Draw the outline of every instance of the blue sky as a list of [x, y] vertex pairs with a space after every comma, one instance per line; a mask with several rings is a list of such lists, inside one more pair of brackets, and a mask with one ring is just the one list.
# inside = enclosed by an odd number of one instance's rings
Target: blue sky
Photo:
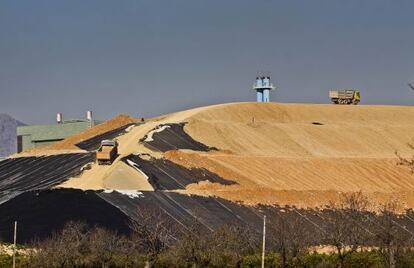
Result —
[[56, 112], [63, 112], [66, 119], [83, 117], [86, 110], [93, 110], [97, 118], [106, 119], [123, 112], [138, 117], [147, 117], [198, 106], [217, 103], [256, 100], [251, 87], [257, 72], [270, 72], [278, 90], [271, 95], [272, 101], [285, 102], [328, 103], [327, 93], [330, 88], [360, 88], [364, 104], [390, 104], [413, 105], [414, 94], [407, 86], [407, 82], [414, 79], [414, 1], [356, 0], [291, 0], [287, 1], [253, 0], [222, 1], [208, 0], [146, 1], [108, 0], [38, 0], [34, 1], [2, 0], [0, 4], [0, 112], [7, 113], [26, 123], [45, 123], [54, 121]]

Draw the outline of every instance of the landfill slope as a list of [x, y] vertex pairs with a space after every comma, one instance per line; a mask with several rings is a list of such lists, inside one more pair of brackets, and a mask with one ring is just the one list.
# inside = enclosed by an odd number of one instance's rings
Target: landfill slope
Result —
[[[410, 158], [414, 153], [408, 144], [414, 142], [414, 107], [404, 106], [356, 106], [312, 104], [250, 103], [229, 103], [197, 108], [157, 117], [135, 126], [117, 138], [119, 143], [119, 156], [111, 166], [94, 166], [79, 177], [68, 180], [63, 186], [84, 189], [116, 189], [151, 190], [151, 175], [161, 174], [158, 179], [166, 182], [180, 180], [174, 171], [169, 172], [154, 164], [161, 171], [145, 175], [145, 168], [140, 170], [126, 169], [120, 161], [132, 155], [143, 154], [158, 159], [164, 159], [189, 169], [202, 169], [216, 175], [219, 181], [211, 181], [202, 176], [191, 179], [192, 183], [185, 183], [185, 189], [169, 189], [180, 193], [207, 196], [215, 196], [232, 201], [240, 201], [248, 205], [265, 204], [293, 205], [301, 207], [323, 206], [340, 199], [343, 193], [361, 191], [378, 204], [397, 198], [406, 207], [414, 207], [414, 176], [407, 167], [399, 165], [396, 154]], [[198, 148], [215, 148], [209, 151]], [[220, 181], [232, 181], [230, 185]], [[187, 147], [195, 143], [197, 147]]]
[[412, 195], [414, 191], [414, 176], [407, 167], [398, 165], [396, 154], [410, 158], [414, 153], [408, 144], [414, 142], [414, 107], [402, 106], [351, 106], [308, 104], [254, 103], [236, 103], [224, 105], [213, 106], [187, 118], [184, 130], [194, 139], [208, 146], [218, 148], [218, 152], [171, 151], [166, 153], [166, 158], [187, 167], [204, 167], [224, 178], [234, 180], [238, 184], [229, 186], [204, 183], [189, 185], [187, 191], [194, 194], [214, 195], [235, 201], [242, 201], [249, 204], [266, 203], [288, 204], [302, 206], [321, 206], [338, 199], [342, 193], [359, 191], [363, 192], [379, 203], [391, 199], [398, 199], [407, 207], [414, 207]]
[[[31, 156], [11, 158], [0, 162], [0, 215], [5, 215], [0, 221], [0, 235], [10, 242], [12, 221], [18, 220], [23, 241], [29, 241], [35, 237], [44, 237], [59, 229], [69, 220], [81, 220], [93, 225], [108, 227], [121, 233], [129, 233], [128, 220], [139, 220], [140, 209], [161, 210], [180, 225], [189, 225], [196, 217], [205, 229], [211, 230], [223, 224], [250, 223], [259, 231], [261, 227], [261, 214], [267, 210], [278, 211], [278, 216], [295, 221], [299, 218], [311, 226], [322, 226], [325, 210], [320, 208], [343, 199], [343, 194], [360, 191], [372, 201], [372, 210], [378, 210], [380, 204], [392, 200], [399, 201], [398, 209], [414, 208], [414, 175], [407, 166], [400, 165], [396, 152], [403, 157], [413, 157], [414, 151], [408, 144], [414, 142], [414, 107], [394, 106], [356, 106], [266, 103], [232, 103], [197, 108], [166, 115], [140, 122], [124, 116], [117, 117], [109, 124], [95, 127], [69, 138]], [[111, 165], [96, 165], [93, 150], [101, 139], [116, 136], [119, 155]], [[411, 218], [397, 218], [398, 224], [411, 232], [413, 227]], [[80, 144], [88, 151], [76, 154], [64, 154]]]
[[357, 106], [310, 104], [249, 103], [241, 103], [212, 107], [189, 118], [189, 123], [185, 127], [185, 131], [195, 139], [210, 146], [231, 151], [240, 155], [254, 155], [288, 157], [367, 157], [381, 158], [394, 157], [396, 151], [406, 155], [412, 153], [407, 143], [412, 142], [414, 137], [414, 107], [394, 106]]

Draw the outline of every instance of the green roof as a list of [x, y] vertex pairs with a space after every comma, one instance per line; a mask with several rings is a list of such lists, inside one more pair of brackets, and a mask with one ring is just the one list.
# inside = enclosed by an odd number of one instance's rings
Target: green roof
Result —
[[[90, 127], [89, 121], [75, 120], [70, 121], [66, 121], [62, 123], [58, 124], [41, 125], [21, 126], [17, 127], [17, 135], [20, 136], [30, 135], [32, 141], [36, 142], [36, 141], [59, 140], [63, 139], [69, 136], [80, 132]], [[95, 125], [101, 123], [100, 121], [95, 121]]]

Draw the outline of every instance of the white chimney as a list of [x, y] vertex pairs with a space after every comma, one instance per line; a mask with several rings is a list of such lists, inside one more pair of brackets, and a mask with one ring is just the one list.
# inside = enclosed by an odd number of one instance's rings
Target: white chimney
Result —
[[87, 110], [86, 115], [87, 120], [92, 121], [92, 111], [88, 111]]
[[93, 127], [94, 123], [93, 120], [92, 111], [88, 111], [86, 113], [86, 117], [87, 119], [90, 123], [90, 127]]
[[63, 117], [62, 113], [57, 113], [56, 118], [57, 123], [59, 124], [63, 122]]

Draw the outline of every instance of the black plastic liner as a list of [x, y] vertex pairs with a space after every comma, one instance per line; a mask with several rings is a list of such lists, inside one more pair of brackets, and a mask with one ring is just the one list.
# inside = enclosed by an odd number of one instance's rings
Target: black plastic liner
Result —
[[128, 226], [129, 218], [118, 209], [102, 199], [93, 191], [86, 191], [71, 189], [57, 189], [55, 190], [31, 191], [22, 194], [0, 205], [0, 241], [13, 242], [13, 227], [14, 221], [18, 221], [17, 238], [17, 243], [27, 243], [37, 238], [41, 239], [50, 236], [53, 232], [61, 230], [68, 221], [80, 221], [86, 223], [90, 227], [97, 226], [116, 231], [122, 234], [129, 234], [130, 231]]
[[7, 159], [1, 162], [0, 163], [0, 203], [1, 203], [23, 192], [27, 191], [51, 188], [52, 187], [62, 183], [69, 178], [80, 174], [83, 166], [90, 162], [93, 162], [95, 158], [94, 154], [90, 153], [79, 153], [75, 154], [65, 154], [48, 156], [34, 157], [24, 157], [12, 159]]
[[[110, 192], [94, 191], [85, 191], [70, 189], [57, 189], [53, 190], [32, 191], [24, 193], [19, 196], [0, 205], [0, 241], [12, 242], [13, 226], [13, 221], [18, 220], [18, 243], [26, 243], [35, 238], [44, 238], [59, 230], [69, 221], [81, 221], [86, 223], [90, 226], [100, 226], [124, 234], [130, 234], [129, 223], [131, 219], [141, 222], [143, 212], [156, 213], [162, 212], [162, 216], [170, 219], [181, 232], [185, 232], [197, 220], [200, 227], [205, 232], [214, 230], [225, 225], [238, 226], [249, 228], [253, 233], [260, 234], [263, 224], [263, 215], [267, 216], [268, 231], [269, 237], [272, 237], [273, 227], [276, 222], [282, 220], [288, 226], [308, 231], [315, 234], [312, 238], [312, 244], [317, 245], [325, 242], [323, 232], [328, 232], [336, 222], [328, 219], [340, 218], [351, 219], [352, 210], [333, 210], [327, 209], [319, 210], [301, 209], [293, 207], [263, 206], [251, 207], [214, 197], [205, 197], [161, 191], [149, 192], [142, 192], [137, 195], [131, 195], [115, 191]], [[405, 215], [395, 215], [392, 220], [395, 224], [398, 232], [410, 238], [414, 230], [414, 212], [410, 211]], [[365, 212], [365, 218], [369, 219], [364, 227], [367, 232], [375, 232], [381, 229], [381, 215]]]
[[[290, 231], [296, 232], [296, 228], [316, 234], [311, 239], [311, 243], [315, 245], [323, 244], [325, 241], [325, 233], [330, 231], [337, 222], [337, 219], [351, 220], [353, 211], [349, 210], [337, 210], [325, 209], [321, 210], [311, 209], [301, 209], [293, 207], [266, 206], [262, 205], [254, 207], [246, 206], [219, 198], [180, 194], [173, 192], [157, 191], [155, 192], [143, 192], [138, 198], [132, 198], [116, 192], [108, 193], [99, 193], [99, 196], [120, 209], [127, 215], [136, 221], [140, 221], [140, 211], [146, 210], [155, 211], [163, 211], [166, 217], [170, 217], [172, 221], [176, 222], [176, 226], [181, 226], [184, 230], [193, 224], [195, 219], [200, 223], [200, 227], [205, 231], [211, 231], [216, 229], [225, 225], [238, 226], [249, 228], [253, 233], [260, 234], [263, 226], [263, 215], [267, 215], [268, 233], [271, 238], [273, 234], [273, 227], [275, 223], [282, 221], [288, 226], [291, 226]], [[396, 224], [397, 232], [408, 237], [414, 233], [414, 213], [410, 211], [405, 215], [394, 215], [392, 221]], [[375, 232], [382, 228], [383, 216], [369, 212], [363, 212], [368, 224], [362, 227], [368, 232]]]
[[140, 220], [140, 211], [145, 210], [161, 210], [180, 226], [188, 227], [194, 222], [194, 218], [197, 218], [205, 230], [213, 230], [226, 224], [235, 225], [250, 225], [259, 228], [262, 221], [262, 215], [254, 208], [248, 207], [227, 201], [219, 198], [190, 195], [186, 195], [173, 192], [155, 191], [157, 192], [142, 192], [142, 196], [135, 198], [131, 198], [126, 195], [114, 191], [110, 193], [99, 192], [100, 197], [122, 210], [128, 216], [138, 221]]
[[[148, 176], [149, 183], [157, 190], [165, 190], [184, 189], [188, 184], [195, 183], [206, 180], [225, 185], [235, 184], [234, 181], [227, 180], [222, 178], [216, 174], [204, 168], [200, 168], [188, 169], [165, 159], [158, 159], [145, 155], [130, 155], [121, 159], [130, 166], [138, 168]], [[145, 156], [150, 160], [145, 160], [140, 156]]]
[[164, 152], [171, 150], [186, 149], [197, 151], [206, 151], [217, 150], [217, 148], [207, 146], [195, 140], [184, 131], [184, 127], [186, 123], [178, 123], [174, 124], [162, 124], [158, 126], [154, 129], [152, 131], [163, 127], [167, 127], [160, 132], [153, 133], [152, 137], [152, 141], [145, 141], [148, 136], [144, 136], [140, 141], [142, 143], [148, 148], [152, 150]]
[[84, 150], [90, 151], [94, 151], [98, 149], [99, 149], [102, 140], [111, 139], [113, 139], [125, 133], [125, 130], [129, 127], [133, 125], [137, 125], [135, 123], [132, 123], [128, 124], [118, 128], [104, 133], [76, 144], [76, 146]]

